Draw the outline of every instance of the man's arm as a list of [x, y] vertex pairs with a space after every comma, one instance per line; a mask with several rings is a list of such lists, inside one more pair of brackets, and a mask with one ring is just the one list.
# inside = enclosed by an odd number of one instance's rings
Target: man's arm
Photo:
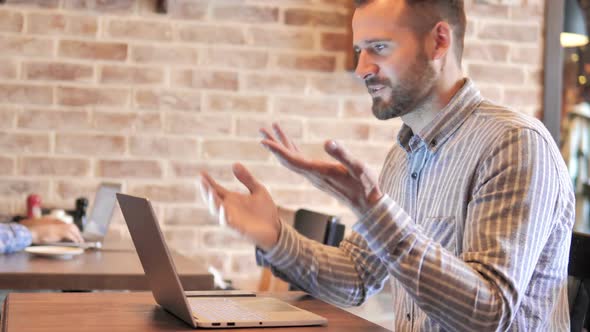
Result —
[[266, 253], [257, 248], [257, 261], [264, 266], [270, 267], [273, 274], [297, 286], [318, 298], [342, 306], [361, 305], [368, 297], [382, 289], [384, 283], [388, 278], [388, 273], [385, 267], [377, 257], [369, 250], [365, 241], [359, 234], [354, 233], [342, 241], [339, 247], [335, 247], [324, 245], [306, 238], [285, 223], [281, 223], [281, 228], [279, 240], [276, 246]]
[[488, 155], [477, 176], [477, 182], [472, 199], [469, 204], [463, 246], [464, 251], [459, 258], [436, 242], [420, 233], [413, 220], [387, 195], [352, 228], [358, 232], [367, 240], [368, 245], [384, 264], [391, 275], [401, 282], [406, 290], [426, 314], [448, 330], [491, 331], [505, 330], [511, 323], [526, 290], [539, 257], [555, 222], [564, 211], [558, 194], [563, 187], [555, 162], [552, 158], [547, 144], [539, 134], [530, 130], [517, 130], [504, 134], [501, 142]]
[[31, 232], [24, 226], [17, 223], [0, 223], [0, 254], [3, 254], [15, 252], [22, 250], [31, 244], [32, 240]]

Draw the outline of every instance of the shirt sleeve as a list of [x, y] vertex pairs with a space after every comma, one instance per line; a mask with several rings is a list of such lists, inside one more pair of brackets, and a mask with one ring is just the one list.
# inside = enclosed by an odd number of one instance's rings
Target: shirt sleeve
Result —
[[32, 236], [29, 230], [24, 226], [17, 223], [0, 223], [0, 254], [10, 253], [22, 250], [28, 246], [32, 243]]
[[340, 306], [350, 306], [362, 304], [367, 297], [381, 290], [388, 277], [387, 271], [380, 261], [371, 251], [362, 237], [354, 232], [340, 243], [339, 247], [327, 246], [311, 240], [300, 234], [290, 226], [281, 221], [281, 229], [278, 243], [270, 251], [264, 252], [260, 249], [256, 249], [256, 257], [259, 264], [270, 268], [273, 274], [297, 286], [318, 298]]
[[386, 196], [353, 227], [367, 242], [368, 246], [386, 267], [389, 273], [399, 281], [421, 309], [447, 330], [488, 331], [503, 331], [509, 327], [530, 281], [538, 260], [554, 225], [564, 212], [559, 192], [563, 186], [559, 172], [546, 141], [534, 131], [519, 129], [504, 134], [502, 140], [490, 152], [478, 172], [472, 198], [469, 203], [465, 225], [462, 254], [458, 257], [419, 231], [411, 217], [395, 202]]

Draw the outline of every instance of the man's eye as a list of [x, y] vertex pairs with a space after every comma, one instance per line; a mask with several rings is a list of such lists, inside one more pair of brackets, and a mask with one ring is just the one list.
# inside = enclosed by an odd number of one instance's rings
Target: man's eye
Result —
[[358, 55], [359, 54], [361, 53], [361, 49], [358, 47], [354, 47], [353, 52], [354, 50], [354, 53]]
[[373, 46], [373, 48], [376, 52], [380, 52], [385, 50], [387, 47], [386, 45], [382, 44], [377, 44]]

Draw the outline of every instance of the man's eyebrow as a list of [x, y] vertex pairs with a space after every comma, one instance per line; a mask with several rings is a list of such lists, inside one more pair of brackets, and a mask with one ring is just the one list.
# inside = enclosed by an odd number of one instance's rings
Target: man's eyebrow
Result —
[[374, 43], [385, 42], [392, 42], [392, 40], [391, 39], [379, 38], [378, 39], [374, 39], [364, 40], [359, 43], [355, 44], [354, 43], [354, 47], [361, 47], [358, 45], [369, 45]]

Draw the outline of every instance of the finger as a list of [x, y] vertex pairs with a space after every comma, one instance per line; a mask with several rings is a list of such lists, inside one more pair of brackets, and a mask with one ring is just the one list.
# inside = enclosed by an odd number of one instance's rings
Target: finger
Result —
[[76, 243], [80, 243], [84, 241], [79, 231], [75, 225], [67, 225], [66, 229], [64, 230], [66, 231], [63, 237], [71, 241]]
[[233, 172], [236, 177], [241, 183], [245, 185], [252, 194], [263, 188], [262, 184], [249, 172], [245, 166], [239, 163], [233, 164]]
[[227, 222], [225, 210], [223, 206], [224, 205], [221, 205], [219, 211], [219, 216], [218, 221], [219, 219], [219, 224], [223, 227], [227, 226]]
[[353, 158], [349, 152], [342, 146], [333, 140], [329, 140], [325, 142], [324, 148], [326, 152], [331, 156], [340, 162], [348, 169], [351, 174], [357, 178], [361, 176], [364, 172], [365, 167], [361, 162]]
[[208, 194], [208, 201], [207, 199], [209, 211], [212, 216], [217, 217], [219, 213], [219, 208], [221, 205], [221, 201], [218, 197], [213, 191], [209, 191]]
[[277, 123], [273, 123], [272, 126], [275, 133], [275, 134], [283, 144], [285, 146], [289, 149], [291, 149], [295, 151], [299, 151], [295, 144], [292, 141], [285, 133], [282, 129]]
[[260, 128], [259, 131], [260, 133], [263, 137], [263, 139], [271, 140], [272, 141], [276, 141], [276, 140], [272, 134], [265, 128]]
[[226, 196], [229, 191], [219, 184], [211, 177], [210, 178], [209, 174], [203, 171], [200, 175], [199, 183], [203, 185], [204, 189], [204, 190], [207, 194], [210, 191], [214, 191], [217, 196], [222, 199]]

